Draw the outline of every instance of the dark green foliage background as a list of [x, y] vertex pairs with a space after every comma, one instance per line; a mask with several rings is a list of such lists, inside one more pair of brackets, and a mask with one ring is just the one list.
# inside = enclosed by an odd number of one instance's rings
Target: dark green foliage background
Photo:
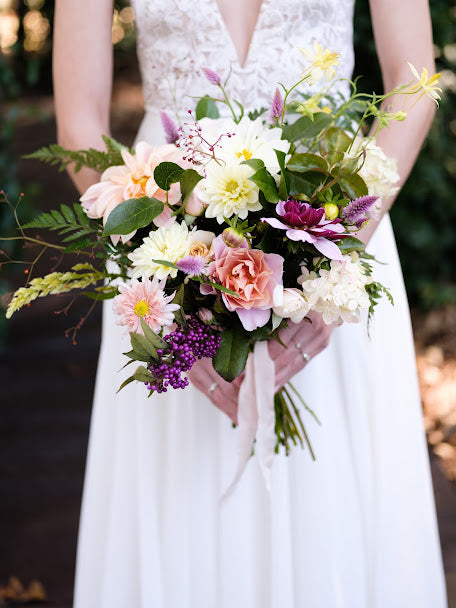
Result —
[[[410, 302], [413, 305], [428, 308], [456, 302], [456, 92], [446, 90], [443, 96], [427, 141], [407, 182], [397, 199], [391, 214]], [[380, 91], [382, 87], [380, 71], [376, 57], [367, 0], [356, 0], [355, 27], [356, 74], [363, 74], [359, 87], [369, 92], [373, 90]], [[447, 70], [456, 72], [456, 65], [445, 58], [443, 50], [446, 45], [456, 45], [456, 5], [446, 0], [431, 0], [430, 5], [433, 24], [437, 71]]]
[[[456, 93], [446, 90], [428, 140], [411, 176], [393, 208], [392, 216], [409, 297], [412, 305], [423, 307], [441, 306], [456, 300], [456, 118]], [[0, 55], [0, 103], [17, 99], [19, 95], [40, 91], [49, 93], [51, 89], [51, 47], [50, 40], [41, 53], [26, 53], [23, 49], [20, 29], [19, 39], [9, 56]], [[381, 78], [376, 57], [367, 0], [356, 0], [355, 25], [356, 74], [365, 75], [359, 84], [364, 91], [381, 90]], [[15, 175], [16, 162], [11, 153], [11, 146], [14, 136], [17, 113], [14, 105], [7, 110], [0, 112], [0, 187], [7, 191], [13, 201], [24, 187], [20, 186]], [[446, 45], [455, 44], [456, 20], [456, 5], [446, 0], [431, 0], [430, 4], [433, 22], [438, 71], [445, 70], [455, 71], [456, 66], [446, 58], [443, 50]], [[134, 52], [134, 40], [130, 37], [116, 47], [117, 65], [121, 64], [125, 57]], [[40, 11], [52, 22], [54, 2], [46, 0]], [[10, 218], [0, 208], [0, 229], [4, 235]], [[21, 0], [17, 9], [22, 17], [28, 9]], [[128, 4], [125, 0], [117, 0], [114, 5], [119, 9]]]

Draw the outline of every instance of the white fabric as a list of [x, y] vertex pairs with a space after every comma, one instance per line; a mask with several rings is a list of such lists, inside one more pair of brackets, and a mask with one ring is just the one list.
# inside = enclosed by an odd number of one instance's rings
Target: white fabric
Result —
[[[114, 321], [110, 303], [105, 306], [102, 343], [93, 414], [79, 540], [74, 608], [405, 608], [445, 608], [446, 601], [431, 482], [418, 393], [409, 312], [389, 217], [385, 217], [372, 240], [371, 249], [387, 265], [377, 267], [377, 278], [390, 287], [395, 299], [394, 309], [385, 301], [381, 302], [368, 339], [365, 324], [342, 326], [335, 331], [330, 345], [293, 380], [322, 423], [320, 428], [309, 415], [304, 416], [318, 461], [312, 462], [308, 452], [295, 449], [290, 457], [277, 456], [273, 464], [269, 497], [256, 459], [252, 458], [233, 496], [221, 508], [219, 500], [235, 473], [237, 434], [228, 419], [192, 387], [147, 399], [144, 387], [131, 385], [115, 394], [126, 372], [117, 373], [125, 361], [121, 354], [130, 348], [128, 341]], [[173, 101], [166, 84], [175, 70], [181, 69], [180, 85], [192, 95], [211, 90], [195, 73], [200, 64], [223, 72], [229, 62], [233, 62], [232, 86], [247, 106], [266, 104], [277, 80], [293, 80], [300, 66], [292, 58], [294, 45], [309, 46], [313, 38], [342, 52], [345, 60], [341, 68], [346, 77], [351, 72], [351, 3], [337, 0], [265, 0], [244, 71], [240, 69], [213, 0], [136, 0], [140, 55], [148, 106], [168, 107]], [[156, 111], [148, 111], [138, 136], [156, 144], [164, 141]]]

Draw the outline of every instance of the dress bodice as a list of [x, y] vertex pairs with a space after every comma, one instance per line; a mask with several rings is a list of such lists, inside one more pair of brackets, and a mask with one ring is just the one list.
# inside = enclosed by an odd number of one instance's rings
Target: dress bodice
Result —
[[[215, 0], [132, 0], [135, 9], [138, 35], [138, 53], [143, 81], [146, 109], [165, 109], [181, 113], [195, 105], [192, 97], [216, 93], [215, 87], [207, 82], [201, 68], [206, 67], [216, 71], [225, 79], [231, 69], [228, 91], [231, 97], [240, 101], [246, 109], [269, 107], [276, 86], [280, 82], [288, 86], [294, 84], [308, 63], [297, 47], [311, 48], [314, 40], [324, 47], [340, 52], [341, 60], [337, 70], [337, 77], [350, 78], [353, 67], [353, 0], [263, 0], [245, 63], [241, 66], [237, 53]], [[339, 90], [346, 92], [349, 86], [341, 82]]]

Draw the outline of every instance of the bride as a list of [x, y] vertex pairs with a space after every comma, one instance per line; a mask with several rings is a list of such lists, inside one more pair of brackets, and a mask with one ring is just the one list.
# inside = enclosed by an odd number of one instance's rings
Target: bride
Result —
[[[108, 303], [105, 308], [80, 527], [75, 592], [75, 608], [445, 608], [446, 600], [430, 474], [422, 423], [408, 308], [389, 217], [390, 200], [383, 200], [383, 218], [362, 231], [370, 251], [387, 264], [378, 268], [378, 279], [392, 290], [396, 306], [380, 303], [369, 339], [364, 324], [338, 327], [331, 334], [318, 318], [285, 331], [282, 337], [289, 347], [269, 346], [276, 365], [276, 385], [291, 379], [322, 421], [321, 428], [307, 421], [318, 460], [312, 463], [308, 453], [297, 449], [288, 457], [277, 455], [272, 469], [271, 495], [266, 492], [256, 460], [252, 458], [233, 496], [222, 507], [218, 501], [234, 475], [236, 456], [236, 434], [230, 419], [235, 420], [239, 381], [228, 385], [204, 362], [191, 371], [192, 387], [146, 399], [143, 388], [130, 385], [117, 396], [126, 344]], [[278, 82], [292, 83], [303, 70], [302, 57], [296, 47], [311, 48], [313, 40], [342, 54], [338, 77], [350, 78], [353, 65], [352, 30], [353, 0], [135, 0], [139, 55], [147, 109], [138, 137], [154, 144], [165, 143], [158, 112], [163, 108], [182, 116], [194, 103], [190, 96], [213, 92], [200, 69], [206, 66], [226, 76], [231, 66], [230, 92], [248, 108], [267, 106]], [[109, 133], [112, 58], [111, 35], [112, 0], [62, 0], [56, 2], [54, 56], [55, 94], [59, 142], [69, 148], [99, 147], [101, 133]], [[406, 60], [433, 72], [433, 48], [427, 0], [371, 0], [374, 33], [386, 91], [412, 79]], [[402, 185], [413, 164], [432, 119], [433, 104], [425, 97], [409, 111], [405, 123], [394, 123], [377, 138], [386, 154], [397, 159]], [[81, 193], [99, 177], [86, 169], [71, 176]], [[340, 93], [347, 94], [346, 83], [340, 85]]]

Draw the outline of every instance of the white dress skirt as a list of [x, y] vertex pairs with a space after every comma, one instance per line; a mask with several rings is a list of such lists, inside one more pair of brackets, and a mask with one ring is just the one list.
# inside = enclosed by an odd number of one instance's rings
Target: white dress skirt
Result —
[[[385, 265], [376, 266], [376, 278], [390, 288], [395, 300], [394, 308], [385, 299], [379, 305], [368, 337], [365, 323], [343, 325], [335, 330], [329, 347], [308, 364], [292, 381], [323, 424], [319, 427], [310, 415], [303, 415], [318, 460], [312, 462], [309, 452], [296, 448], [290, 456], [276, 455], [272, 470], [272, 494], [267, 494], [257, 461], [253, 456], [233, 496], [221, 507], [220, 500], [236, 469], [236, 432], [229, 419], [193, 387], [147, 398], [144, 385], [131, 385], [115, 394], [126, 372], [119, 373], [130, 341], [115, 323], [110, 302], [105, 304], [102, 341], [95, 396], [80, 528], [74, 608], [407, 608], [444, 608], [446, 604], [442, 566], [425, 435], [423, 429], [410, 322], [404, 286], [389, 217], [384, 217], [369, 248]], [[152, 141], [161, 132], [158, 116], [148, 112], [139, 136]]]

